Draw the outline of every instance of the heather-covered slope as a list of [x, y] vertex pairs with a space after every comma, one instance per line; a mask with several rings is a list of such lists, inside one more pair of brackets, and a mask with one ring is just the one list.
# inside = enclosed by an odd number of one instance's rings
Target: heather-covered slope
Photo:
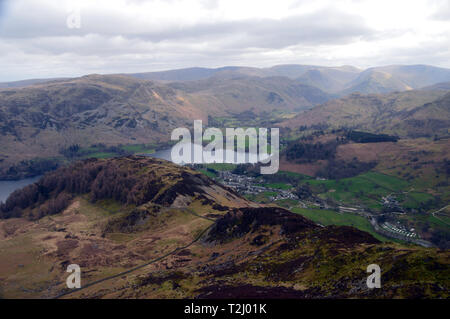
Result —
[[[49, 174], [36, 184], [14, 194], [6, 204], [10, 208], [21, 204], [23, 196], [34, 199], [16, 209], [17, 217], [0, 220], [0, 265], [2, 297], [124, 298], [221, 298], [225, 297], [278, 298], [347, 298], [351, 297], [390, 298], [448, 298], [450, 264], [448, 251], [382, 244], [369, 234], [350, 227], [322, 227], [285, 209], [254, 204], [197, 172], [164, 161], [138, 157], [129, 157], [107, 160], [88, 160]], [[66, 266], [73, 263], [80, 265], [82, 272], [82, 285], [106, 279], [78, 291], [68, 291], [65, 286]], [[374, 262], [382, 268], [382, 289], [369, 290], [366, 285], [366, 267]], [[69, 194], [68, 207], [40, 216], [33, 214], [57, 199], [60, 194]]]

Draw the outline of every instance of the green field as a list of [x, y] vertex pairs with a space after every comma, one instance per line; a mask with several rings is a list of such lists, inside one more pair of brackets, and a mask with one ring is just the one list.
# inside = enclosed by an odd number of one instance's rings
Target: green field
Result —
[[283, 207], [284, 208], [290, 209], [290, 208], [298, 205], [298, 201], [290, 199], [283, 199], [281, 200], [277, 200], [275, 203], [279, 206]]
[[315, 222], [325, 226], [331, 225], [346, 226], [352, 226], [358, 229], [369, 233], [381, 241], [392, 241], [387, 238], [376, 233], [373, 229], [369, 221], [364, 217], [348, 213], [340, 213], [333, 211], [329, 210], [296, 208], [292, 208], [292, 212], [299, 214]]
[[406, 193], [402, 201], [402, 205], [407, 208], [414, 209], [418, 209], [423, 205], [430, 201], [433, 201], [434, 197], [432, 195], [425, 193], [411, 192], [407, 194]]
[[139, 145], [125, 145], [120, 148], [130, 153], [137, 154], [150, 154], [155, 152], [155, 150], [150, 144], [149, 146], [141, 144], [137, 144]]
[[292, 185], [287, 184], [283, 183], [269, 183], [267, 184], [263, 184], [263, 186], [268, 188], [279, 189], [288, 190], [292, 188]]
[[252, 201], [265, 204], [271, 203], [271, 202], [270, 198], [275, 196], [278, 194], [275, 192], [265, 191], [267, 192], [263, 192], [256, 194], [247, 194], [243, 196], [246, 198]]
[[[436, 205], [430, 203], [435, 199], [432, 195], [418, 191], [411, 191], [415, 188], [413, 184], [403, 179], [397, 177], [376, 172], [368, 172], [354, 177], [337, 180], [317, 180], [302, 174], [281, 171], [276, 174], [282, 176], [286, 176], [286, 181], [290, 181], [295, 186], [296, 182], [301, 185], [306, 184], [310, 186], [314, 194], [319, 194], [320, 198], [333, 200], [339, 203], [353, 205], [362, 205], [370, 209], [378, 211], [383, 208], [381, 198], [390, 194], [394, 195], [399, 202], [401, 206], [411, 209], [428, 210]], [[273, 183], [280, 186], [275, 188], [281, 188], [283, 183]]]
[[128, 145], [120, 145], [114, 148], [110, 148], [103, 145], [95, 145], [88, 147], [80, 148], [75, 154], [74, 152], [74, 157], [89, 158], [109, 158], [117, 156], [122, 156], [128, 154], [150, 154], [155, 152], [155, 148], [151, 145], [139, 144], [130, 144]]
[[209, 164], [205, 164], [205, 167], [213, 169], [217, 171], [229, 171], [233, 170], [236, 166], [236, 164], [226, 163], [213, 163]]
[[107, 152], [92, 152], [94, 153], [89, 153], [89, 154], [84, 156], [84, 158], [97, 158], [102, 159], [114, 157], [119, 155], [115, 154], [117, 153]]
[[362, 174], [357, 177], [367, 180], [381, 187], [393, 192], [397, 192], [405, 189], [409, 187], [409, 183], [402, 179], [392, 176], [376, 172], [367, 172], [369, 173]]
[[382, 209], [381, 197], [391, 194], [397, 196], [400, 203], [408, 208], [417, 208], [421, 203], [425, 203], [433, 198], [430, 194], [415, 192], [407, 193], [412, 187], [408, 182], [402, 179], [392, 176], [376, 172], [369, 172], [354, 177], [337, 180], [305, 180], [302, 184], [308, 184], [316, 194], [325, 199], [331, 199], [337, 202], [353, 205], [361, 204], [371, 209], [378, 210]]
[[311, 180], [312, 178], [310, 176], [299, 173], [292, 172], [286, 171], [278, 171], [276, 174], [278, 175], [296, 178], [296, 179], [301, 180], [308, 179], [306, 180]]
[[199, 169], [198, 171], [202, 172], [205, 175], [211, 178], [215, 178], [217, 176], [216, 174], [212, 172], [207, 170], [208, 169]]
[[416, 228], [426, 224], [430, 226], [431, 228], [442, 231], [447, 232], [450, 230], [450, 217], [442, 215], [438, 215], [439, 218], [437, 218], [431, 214], [427, 213], [428, 214], [424, 214], [404, 215], [399, 218], [414, 224]]

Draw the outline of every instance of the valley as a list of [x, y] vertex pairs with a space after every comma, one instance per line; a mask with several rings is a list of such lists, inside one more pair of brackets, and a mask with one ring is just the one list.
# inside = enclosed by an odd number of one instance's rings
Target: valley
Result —
[[[364, 70], [351, 67], [326, 67], [286, 65], [269, 68], [228, 67], [216, 69], [188, 69], [165, 72], [111, 75], [98, 75], [11, 84], [0, 90], [0, 179], [23, 186], [22, 179], [44, 176], [17, 190], [0, 204], [0, 297], [13, 298], [227, 298], [238, 296], [253, 298], [448, 298], [450, 230], [450, 142], [450, 91], [448, 70], [414, 66], [395, 66]], [[280, 169], [276, 174], [260, 175], [261, 164], [197, 164], [180, 166], [170, 163], [170, 132], [177, 127], [191, 128], [193, 121], [201, 119], [207, 127], [255, 127], [280, 128]], [[365, 285], [365, 266], [380, 262], [387, 285], [382, 291], [368, 290]], [[83, 290], [69, 291], [65, 286], [65, 266], [77, 263], [83, 270]]]
[[[432, 229], [445, 237], [448, 232], [448, 224], [438, 221], [431, 213], [431, 207], [438, 204], [429, 204], [433, 197], [426, 193], [416, 192], [405, 196], [404, 192], [392, 193], [391, 185], [399, 184], [398, 189], [408, 188], [408, 184], [399, 179], [378, 173], [368, 173], [341, 180], [314, 179], [305, 175], [282, 171], [267, 179], [263, 174], [256, 177], [249, 177], [234, 169], [237, 174], [233, 174], [231, 170], [218, 171], [212, 168], [196, 165], [198, 169], [222, 184], [235, 190], [250, 200], [260, 203], [275, 205], [289, 209], [323, 225], [343, 225], [352, 226], [370, 233], [380, 240], [385, 241], [408, 242], [427, 247], [436, 245], [421, 238], [423, 235], [430, 240], [430, 233], [426, 233], [423, 229]], [[421, 222], [410, 223], [415, 219], [416, 215], [429, 217]], [[445, 238], [443, 242], [437, 241], [443, 248], [447, 246]], [[401, 204], [396, 200], [396, 196], [403, 196]], [[444, 211], [441, 215], [448, 217]]]
[[62, 315], [68, 312], [92, 316], [105, 317], [105, 309], [119, 316], [129, 316], [132, 310], [174, 318], [287, 318], [308, 313], [324, 317], [375, 314], [407, 318], [421, 310], [447, 312], [450, 287], [450, 1], [296, 0], [168, 0], [56, 1], [0, 0], [0, 253], [0, 303], [14, 314], [31, 309], [36, 313]]
[[[250, 298], [349, 298], [399, 298], [436, 297], [447, 298], [449, 257], [447, 251], [381, 242], [369, 234], [348, 226], [320, 226], [305, 218], [280, 207], [250, 202], [230, 189], [187, 167], [181, 167], [163, 160], [134, 156], [113, 159], [88, 159], [47, 175], [36, 184], [28, 186], [7, 201], [2, 208], [3, 218], [0, 222], [0, 263], [3, 297], [14, 298], [227, 298], [236, 296]], [[365, 266], [374, 262], [380, 263], [383, 270], [384, 290], [370, 290], [365, 287]], [[82, 270], [83, 289], [70, 291], [65, 288], [66, 266], [71, 263], [78, 263]], [[71, 199], [60, 205], [56, 203], [64, 195]], [[153, 184], [150, 194], [143, 185]], [[30, 199], [27, 203], [20, 199], [24, 195]], [[20, 200], [20, 210], [14, 202]], [[57, 210], [49, 210], [53, 205]]]

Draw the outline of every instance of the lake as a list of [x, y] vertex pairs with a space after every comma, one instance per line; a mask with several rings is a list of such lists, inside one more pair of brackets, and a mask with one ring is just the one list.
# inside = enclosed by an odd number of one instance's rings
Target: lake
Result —
[[[249, 162], [249, 152], [245, 152], [232, 150], [224, 149], [223, 152], [223, 163], [225, 163], [225, 159], [228, 154], [229, 157], [233, 157], [236, 163], [237, 159], [238, 154], [242, 155], [243, 153], [245, 158], [245, 162]], [[171, 156], [171, 148], [167, 149], [166, 149], [158, 151], [154, 153], [149, 154], [145, 154], [143, 155], [148, 156], [163, 159], [170, 161], [172, 161]], [[195, 153], [194, 152], [194, 144], [190, 143], [188, 144], [191, 144], [191, 154]], [[268, 157], [269, 156], [264, 157], [267, 159]], [[214, 155], [214, 150], [213, 153]]]
[[[36, 176], [36, 177], [21, 179], [22, 180], [6, 181], [0, 181], [0, 202], [5, 202], [9, 195], [16, 190], [24, 187], [37, 181], [41, 176]], [[145, 154], [148, 156], [167, 160], [171, 161], [171, 149], [164, 149], [151, 154]]]
[[[0, 181], [0, 202], [5, 202], [7, 198], [10, 194], [16, 190], [33, 183], [37, 181], [41, 176], [35, 176], [37, 177], [23, 179], [14, 181]], [[167, 149], [161, 150], [151, 154], [144, 154], [147, 156], [166, 160], [171, 161], [171, 148]], [[224, 150], [224, 158], [226, 152], [232, 152], [235, 159], [238, 153], [234, 151]], [[246, 161], [248, 161], [248, 151], [245, 155]], [[192, 148], [193, 150], [193, 145]]]
[[27, 185], [31, 184], [37, 181], [41, 176], [35, 176], [37, 177], [23, 179], [14, 181], [0, 181], [0, 202], [5, 202], [8, 196], [13, 192], [18, 189], [22, 188]]

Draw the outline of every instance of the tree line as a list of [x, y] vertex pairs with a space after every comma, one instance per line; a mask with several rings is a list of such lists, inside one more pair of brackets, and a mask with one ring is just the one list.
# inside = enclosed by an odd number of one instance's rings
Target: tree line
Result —
[[145, 164], [138, 161], [105, 161], [94, 159], [88, 159], [46, 174], [37, 182], [12, 193], [5, 202], [0, 205], [0, 218], [23, 217], [30, 219], [38, 219], [44, 216], [61, 213], [68, 205], [75, 194], [89, 194], [90, 199], [94, 202], [103, 199], [113, 199], [123, 204], [140, 205], [153, 199], [158, 192], [164, 185], [160, 178], [155, 176], [154, 172], [148, 172], [143, 177], [137, 173], [144, 168]]

